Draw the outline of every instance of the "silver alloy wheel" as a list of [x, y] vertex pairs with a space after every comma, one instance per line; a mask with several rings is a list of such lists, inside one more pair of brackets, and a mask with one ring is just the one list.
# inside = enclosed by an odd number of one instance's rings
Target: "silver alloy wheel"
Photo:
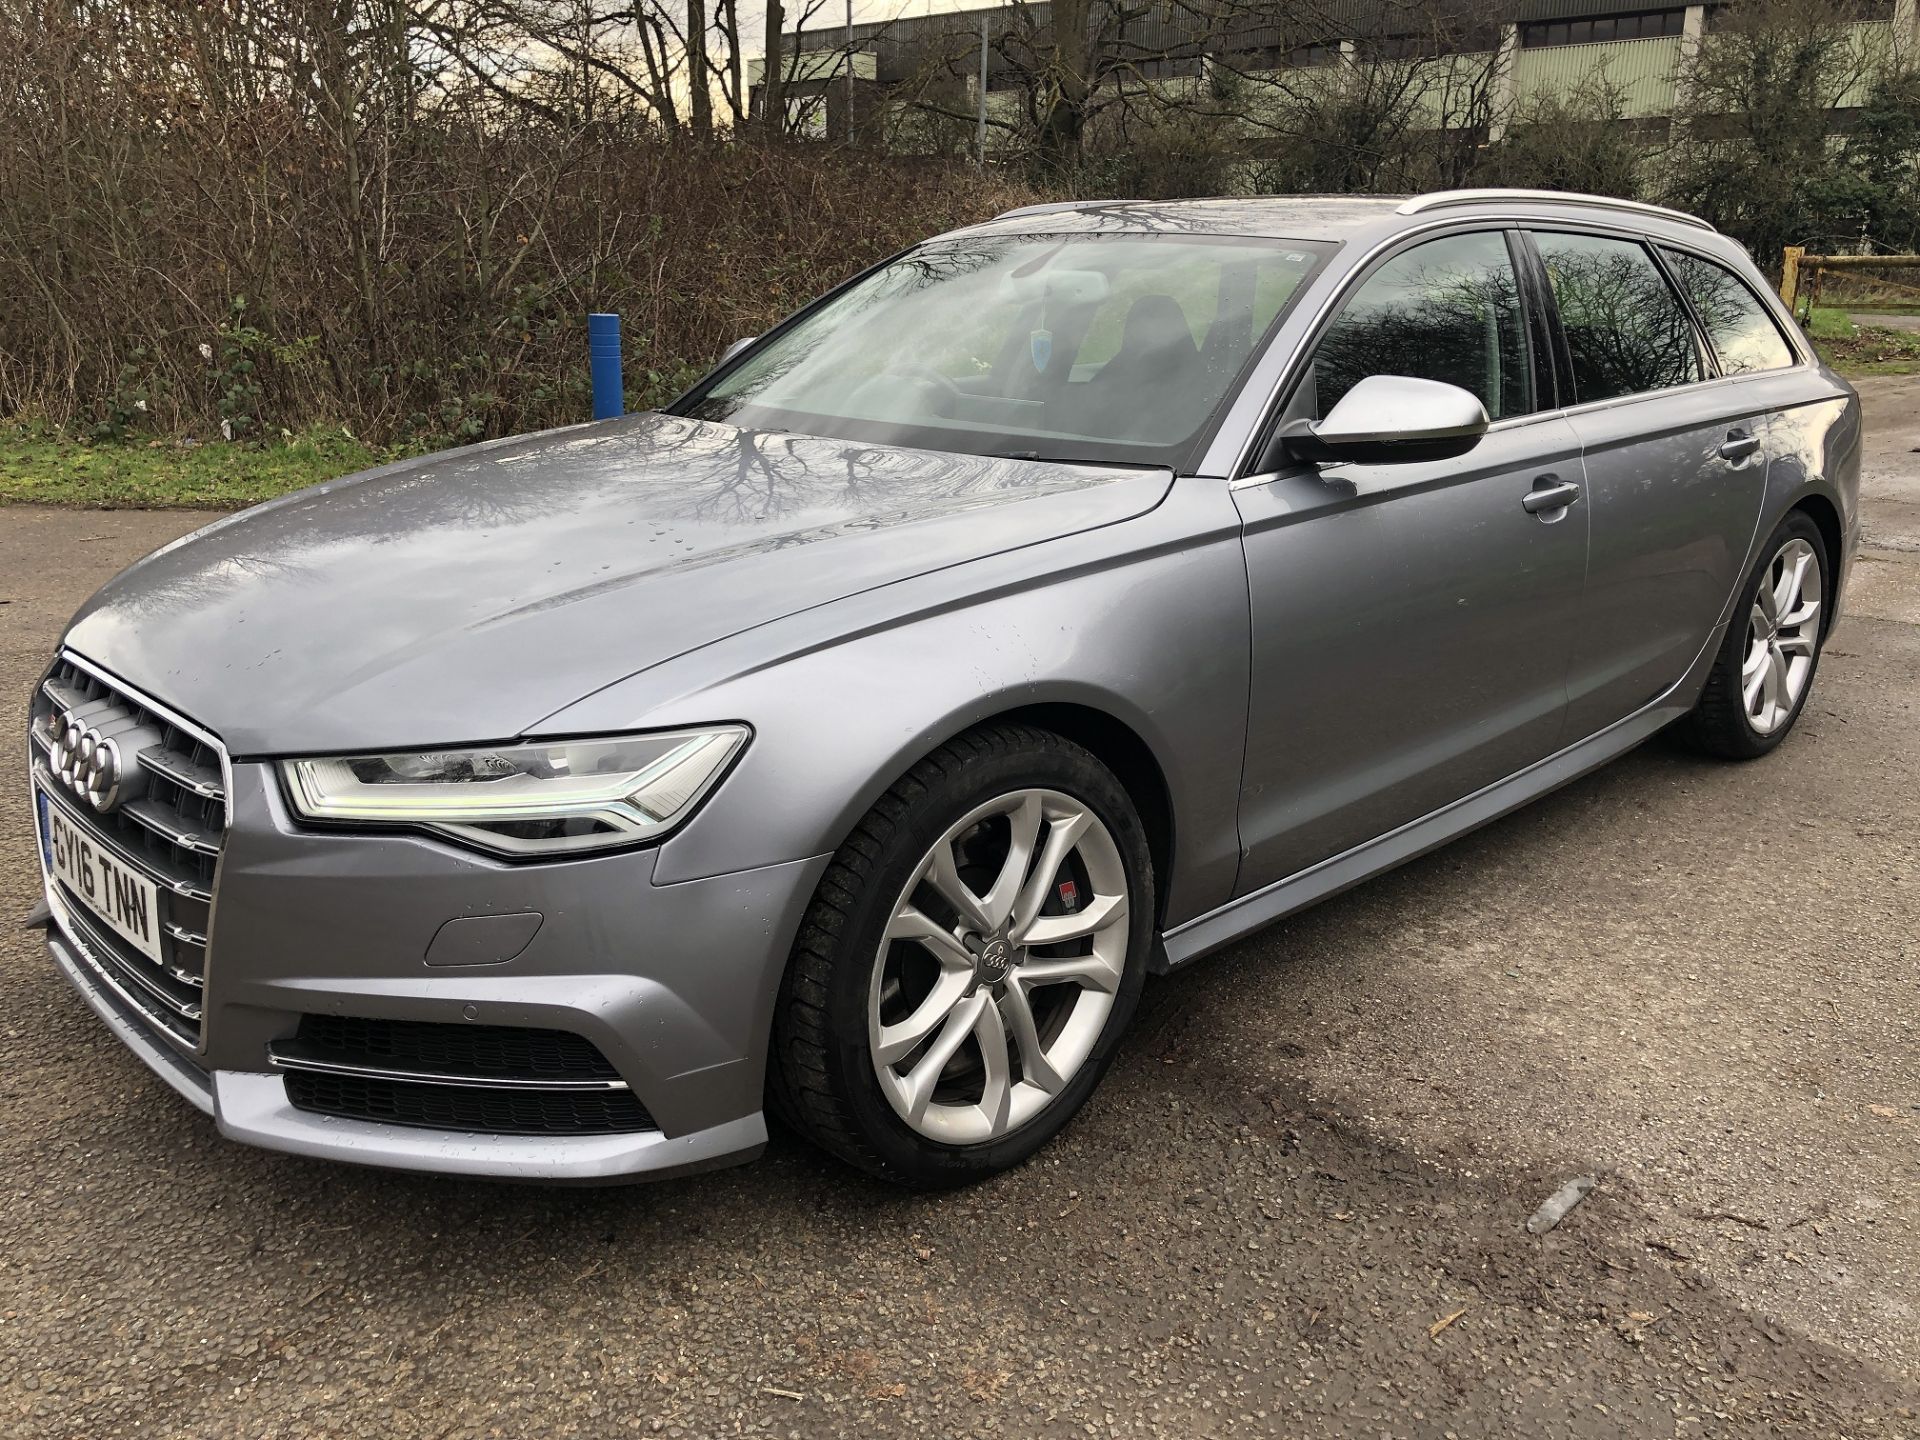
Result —
[[1125, 969], [1129, 933], [1127, 875], [1119, 850], [1105, 824], [1080, 800], [1053, 790], [1027, 788], [979, 805], [950, 827], [921, 860], [897, 901], [875, 960], [869, 991], [869, 1050], [883, 1091], [897, 1114], [921, 1136], [946, 1144], [973, 1144], [1007, 1135], [1042, 1112], [1085, 1064], [1113, 1008]]
[[1794, 712], [1811, 675], [1819, 633], [1822, 592], [1821, 568], [1812, 545], [1797, 536], [1784, 543], [1766, 570], [1751, 611], [1741, 680], [1743, 704], [1749, 724], [1758, 735], [1768, 735], [1779, 729]]

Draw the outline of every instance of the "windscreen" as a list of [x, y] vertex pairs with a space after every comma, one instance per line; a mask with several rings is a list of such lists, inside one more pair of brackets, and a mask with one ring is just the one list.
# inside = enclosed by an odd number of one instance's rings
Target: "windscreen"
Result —
[[873, 272], [762, 344], [683, 407], [685, 413], [746, 428], [793, 431], [881, 444], [1054, 460], [1180, 465], [1251, 359], [1330, 248], [1322, 244], [1212, 236], [1133, 234], [965, 237], [933, 242]]

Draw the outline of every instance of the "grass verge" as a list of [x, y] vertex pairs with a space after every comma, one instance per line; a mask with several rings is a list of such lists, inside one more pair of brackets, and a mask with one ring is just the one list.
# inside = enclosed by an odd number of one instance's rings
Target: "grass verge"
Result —
[[[417, 452], [370, 446], [339, 426], [319, 427], [282, 439], [233, 443], [164, 439], [92, 442], [34, 422], [0, 423], [0, 503], [42, 503], [84, 508], [239, 508]], [[1920, 373], [1920, 333], [1857, 326], [1846, 308], [1815, 307], [1806, 326], [1823, 358], [1843, 375], [1854, 377]]]
[[367, 445], [339, 427], [320, 427], [289, 438], [256, 442], [149, 440], [92, 443], [40, 425], [0, 425], [0, 503], [45, 503], [87, 508], [237, 508], [386, 462], [401, 453]]
[[1847, 310], [1819, 306], [1812, 311], [1806, 326], [1823, 358], [1841, 374], [1851, 377], [1920, 373], [1920, 333], [1859, 326]]

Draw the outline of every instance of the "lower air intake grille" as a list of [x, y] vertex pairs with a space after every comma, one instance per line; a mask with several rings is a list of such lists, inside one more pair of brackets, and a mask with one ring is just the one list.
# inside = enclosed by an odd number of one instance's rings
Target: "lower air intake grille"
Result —
[[288, 1098], [296, 1109], [344, 1118], [455, 1131], [539, 1135], [586, 1135], [649, 1131], [658, 1127], [630, 1091], [536, 1091], [406, 1082], [347, 1075], [294, 1071], [287, 1075]]
[[540, 1029], [308, 1015], [301, 1020], [297, 1040], [332, 1059], [384, 1069], [402, 1068], [444, 1075], [597, 1080], [619, 1080], [618, 1072], [589, 1040], [567, 1032]]
[[548, 1135], [617, 1134], [659, 1128], [606, 1057], [585, 1037], [556, 1030], [307, 1014], [294, 1037], [271, 1046], [271, 1062], [285, 1074], [289, 1101], [297, 1109], [344, 1118], [472, 1133]]

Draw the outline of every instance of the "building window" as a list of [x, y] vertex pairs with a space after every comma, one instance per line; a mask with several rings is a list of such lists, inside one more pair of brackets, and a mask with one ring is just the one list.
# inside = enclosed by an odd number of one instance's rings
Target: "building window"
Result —
[[1446, 45], [1436, 33], [1426, 32], [1377, 35], [1361, 38], [1356, 41], [1356, 49], [1367, 59], [1380, 60], [1427, 58], [1444, 53], [1453, 47]]
[[1685, 9], [1670, 9], [1566, 20], [1524, 22], [1520, 27], [1520, 43], [1525, 48], [1595, 43], [1679, 35], [1683, 32]]
[[1141, 78], [1162, 79], [1198, 73], [1198, 57], [1188, 56], [1163, 56], [1146, 57], [1135, 62], [1135, 67]]
[[1499, 26], [1484, 22], [1475, 22], [1457, 26], [1439, 26], [1422, 31], [1362, 36], [1355, 41], [1356, 49], [1363, 57], [1374, 60], [1417, 59], [1491, 51], [1499, 45]]
[[[1841, 20], [1857, 23], [1887, 22], [1894, 18], [1895, 0], [1837, 0], [1835, 10]], [[1718, 3], [1709, 5], [1706, 10], [1706, 29], [1713, 31], [1737, 27], [1741, 20], [1755, 8], [1737, 3]]]
[[1311, 67], [1329, 65], [1336, 61], [1342, 49], [1338, 41], [1290, 46], [1264, 46], [1232, 51], [1222, 57], [1221, 63], [1237, 70], [1250, 70]]

